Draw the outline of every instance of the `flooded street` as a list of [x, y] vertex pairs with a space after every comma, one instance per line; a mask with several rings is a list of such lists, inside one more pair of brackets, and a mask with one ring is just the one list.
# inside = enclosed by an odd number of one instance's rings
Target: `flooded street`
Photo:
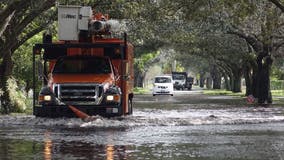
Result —
[[132, 160], [157, 159], [181, 160], [196, 159], [229, 159], [248, 160], [271, 159], [279, 160], [284, 159], [284, 106], [257, 107], [245, 104], [245, 100], [238, 97], [226, 96], [206, 96], [194, 91], [190, 91], [186, 93], [178, 92], [173, 96], [136, 95], [134, 99], [134, 104], [135, 108], [132, 116], [111, 119], [101, 118], [91, 122], [84, 122], [79, 119], [74, 118], [70, 119], [59, 118], [55, 119], [39, 118], [32, 116], [0, 116], [0, 159], [43, 159], [47, 160], [52, 159], [126, 159]]

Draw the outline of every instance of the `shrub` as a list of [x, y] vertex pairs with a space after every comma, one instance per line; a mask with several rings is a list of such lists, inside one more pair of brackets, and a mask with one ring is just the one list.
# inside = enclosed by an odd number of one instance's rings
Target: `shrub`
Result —
[[19, 89], [16, 80], [13, 78], [9, 78], [7, 82], [8, 86], [7, 86], [9, 93], [9, 94], [11, 101], [11, 106], [12, 104], [13, 108], [11, 108], [12, 113], [13, 112], [24, 112], [27, 108], [27, 104], [28, 100], [26, 95], [25, 97], [25, 93]]
[[271, 80], [270, 82], [270, 86], [271, 90], [280, 90], [284, 89], [284, 80]]

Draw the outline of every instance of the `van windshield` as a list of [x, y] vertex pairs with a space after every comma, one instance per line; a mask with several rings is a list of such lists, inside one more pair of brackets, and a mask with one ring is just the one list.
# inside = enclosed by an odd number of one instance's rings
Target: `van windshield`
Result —
[[155, 79], [155, 83], [171, 83], [171, 79], [167, 77], [156, 77]]
[[62, 57], [64, 58], [60, 58], [56, 63], [53, 70], [53, 73], [68, 74], [104, 74], [111, 73], [111, 67], [109, 60], [104, 58], [94, 57]]

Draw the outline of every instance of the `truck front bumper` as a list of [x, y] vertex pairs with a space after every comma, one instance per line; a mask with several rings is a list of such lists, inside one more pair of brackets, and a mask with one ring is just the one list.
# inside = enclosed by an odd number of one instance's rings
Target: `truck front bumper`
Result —
[[[35, 105], [34, 107], [33, 114], [37, 117], [48, 117], [52, 118], [61, 117], [77, 117], [73, 111], [67, 106], [69, 105]], [[99, 106], [81, 105], [77, 105], [73, 107], [75, 107], [81, 111], [91, 116], [99, 115], [104, 117], [108, 117], [121, 116], [123, 115], [122, 107], [119, 105], [111, 105]]]
[[176, 84], [175, 82], [174, 87], [174, 89], [180, 89], [184, 88], [184, 85], [182, 84]]

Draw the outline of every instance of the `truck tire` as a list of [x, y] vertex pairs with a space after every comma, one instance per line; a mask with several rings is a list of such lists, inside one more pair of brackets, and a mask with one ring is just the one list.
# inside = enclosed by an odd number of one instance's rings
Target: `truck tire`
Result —
[[126, 114], [131, 115], [133, 114], [133, 104], [132, 100], [128, 100], [128, 113]]
[[133, 114], [133, 100], [134, 94], [132, 93], [130, 93], [128, 97], [128, 113], [126, 114], [131, 115]]

